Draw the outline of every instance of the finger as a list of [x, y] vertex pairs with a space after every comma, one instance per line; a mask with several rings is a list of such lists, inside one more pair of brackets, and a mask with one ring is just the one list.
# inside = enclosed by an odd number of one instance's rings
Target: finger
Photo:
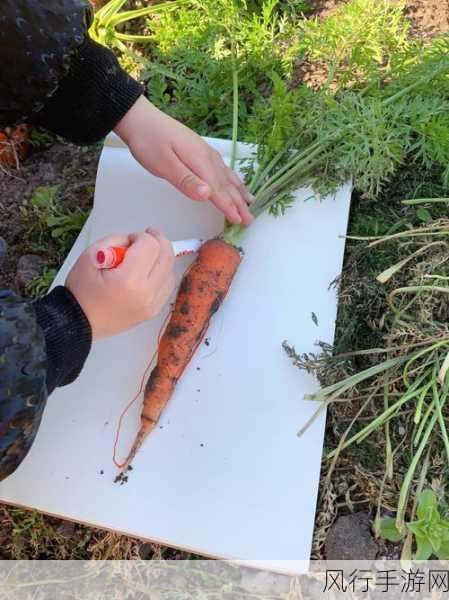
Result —
[[99, 250], [110, 247], [128, 247], [130, 243], [129, 235], [121, 234], [112, 234], [105, 237], [92, 244], [86, 251], [92, 261], [92, 265], [96, 265], [96, 256]]
[[254, 218], [250, 212], [247, 204], [237, 189], [231, 184], [228, 188], [229, 193], [233, 200], [235, 206], [238, 211], [241, 218], [242, 223], [248, 226], [253, 222]]
[[234, 185], [241, 193], [244, 199], [247, 204], [251, 204], [254, 200], [254, 196], [250, 193], [244, 184], [233, 170], [226, 166], [226, 174], [228, 181]]
[[184, 164], [174, 151], [170, 161], [173, 174], [172, 181], [177, 189], [190, 198], [196, 201], [207, 200], [211, 197], [212, 190], [211, 186]]
[[126, 254], [124, 261], [117, 269], [117, 271], [133, 278], [146, 279], [153, 269], [159, 258], [160, 252], [160, 244], [158, 239], [146, 232], [142, 232], [135, 234], [131, 234], [129, 237], [131, 244]]
[[146, 230], [149, 234], [154, 236], [158, 241], [160, 245], [160, 253], [159, 262], [166, 261], [170, 266], [174, 266], [175, 257], [172, 244], [169, 239], [158, 230], [151, 227]]
[[166, 280], [173, 272], [175, 258], [171, 242], [162, 234], [159, 231], [152, 229], [147, 230], [159, 241], [160, 251], [158, 259], [154, 265], [152, 270], [149, 274], [149, 279], [151, 279], [152, 286], [162, 286]]
[[225, 173], [228, 180], [231, 183], [240, 191], [243, 193], [247, 190], [244, 184], [236, 173], [236, 172], [231, 169], [230, 167], [225, 166]]
[[151, 305], [150, 312], [152, 313], [149, 318], [155, 316], [160, 313], [171, 297], [176, 286], [176, 278], [173, 272], [168, 275], [155, 296]]
[[242, 218], [237, 207], [236, 207], [234, 199], [229, 190], [227, 186], [223, 186], [221, 189], [212, 195], [211, 200], [216, 207], [223, 212], [226, 217], [231, 223], [236, 224], [242, 224]]
[[247, 207], [248, 205], [247, 201], [249, 194], [245, 187], [236, 174], [224, 164], [221, 156], [217, 152], [213, 156], [213, 160], [215, 167], [215, 171], [220, 182], [217, 192], [212, 194], [212, 200], [217, 207], [221, 201], [226, 202], [226, 197], [230, 197], [239, 216], [240, 220], [236, 217], [234, 212], [234, 216], [230, 217], [229, 213], [225, 213], [229, 220], [234, 223], [238, 224], [242, 222], [246, 225], [249, 225], [253, 219]]

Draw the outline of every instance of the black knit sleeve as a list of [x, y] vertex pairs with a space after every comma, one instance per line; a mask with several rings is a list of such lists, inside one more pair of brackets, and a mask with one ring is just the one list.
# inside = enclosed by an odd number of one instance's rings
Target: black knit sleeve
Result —
[[26, 456], [33, 442], [39, 426], [47, 398], [45, 338], [42, 329], [38, 326], [33, 308], [13, 292], [3, 289], [0, 293], [0, 481], [11, 474]]
[[144, 88], [127, 74], [119, 65], [113, 53], [89, 38], [88, 31], [93, 16], [91, 4], [86, 0], [0, 0], [0, 128], [23, 122], [38, 124], [74, 143], [85, 144], [99, 141], [117, 125], [143, 92]]
[[11, 291], [0, 291], [0, 481], [14, 472], [26, 456], [36, 436], [48, 396], [55, 388], [72, 382], [79, 375], [91, 347], [91, 329], [88, 321], [78, 303], [69, 290], [63, 287], [57, 287], [50, 294], [32, 305], [27, 303]]
[[70, 291], [62, 286], [58, 286], [46, 296], [34, 304], [38, 324], [44, 333], [46, 347], [47, 365], [47, 371], [46, 380], [48, 393], [51, 394], [54, 389], [71, 383], [77, 378], [83, 367], [90, 350], [92, 342], [92, 334], [89, 322], [77, 301]]
[[18, 122], [30, 122], [32, 116], [44, 107], [46, 102], [57, 89], [60, 81], [69, 70], [72, 58], [77, 50], [83, 43], [92, 19], [92, 8], [88, 0], [0, 0], [0, 127], [16, 124]]
[[34, 121], [68, 140], [78, 144], [88, 144], [101, 140], [115, 127], [143, 93], [143, 86], [133, 79], [122, 69], [113, 53], [87, 37], [73, 58], [69, 72], [60, 82], [58, 89], [39, 113], [35, 116]]

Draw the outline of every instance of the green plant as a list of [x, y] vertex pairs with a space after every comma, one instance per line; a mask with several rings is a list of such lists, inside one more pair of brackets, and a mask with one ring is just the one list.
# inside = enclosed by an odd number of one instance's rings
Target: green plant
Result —
[[349, 84], [356, 85], [371, 79], [383, 70], [389, 70], [394, 63], [405, 57], [414, 44], [408, 34], [410, 25], [403, 17], [405, 2], [401, 0], [396, 2], [389, 0], [353, 0], [342, 5], [322, 23], [317, 19], [302, 20], [299, 24], [298, 42], [294, 48], [301, 58], [321, 65], [326, 73], [325, 85], [337, 84], [341, 87]]
[[152, 34], [151, 54], [140, 75], [146, 83], [149, 98], [159, 107], [201, 134], [230, 138], [232, 134], [233, 102], [232, 75], [237, 64], [239, 84], [238, 111], [240, 140], [249, 140], [247, 122], [258, 99], [270, 93], [272, 86], [271, 74], [276, 73], [286, 78], [291, 70], [291, 59], [286, 59], [282, 47], [293, 35], [293, 23], [280, 10], [278, 0], [272, 0], [247, 4], [236, 0], [196, 0], [192, 7], [181, 7], [178, 11], [166, 12], [147, 22]]
[[96, 42], [111, 48], [116, 48], [125, 52], [129, 52], [124, 42], [144, 43], [151, 41], [151, 36], [147, 35], [140, 35], [125, 33], [121, 30], [125, 24], [136, 19], [145, 17], [165, 11], [177, 9], [181, 4], [186, 4], [186, 0], [173, 0], [166, 2], [137, 9], [121, 11], [127, 0], [110, 0], [107, 4], [96, 12], [91, 26], [89, 32], [90, 37]]
[[40, 298], [47, 293], [57, 273], [57, 269], [45, 267], [42, 273], [34, 278], [28, 285], [26, 289], [26, 292], [28, 296], [34, 299]]
[[376, 523], [376, 532], [382, 537], [392, 542], [398, 542], [403, 540], [409, 535], [415, 539], [416, 543], [416, 551], [412, 558], [415, 560], [428, 560], [433, 555], [442, 560], [447, 560], [449, 557], [449, 521], [443, 518], [438, 509], [438, 500], [434, 491], [430, 489], [426, 489], [420, 494], [417, 510], [417, 520], [405, 523], [406, 532], [398, 530], [395, 519], [391, 518], [385, 518], [379, 519]]
[[33, 128], [30, 135], [30, 142], [32, 146], [35, 150], [42, 150], [48, 147], [54, 143], [55, 137], [51, 134], [46, 131], [37, 128]]
[[79, 208], [71, 209], [63, 209], [59, 204], [57, 200], [58, 192], [58, 186], [41, 186], [36, 189], [31, 199], [23, 204], [22, 211], [26, 219], [30, 221], [30, 226], [28, 233], [31, 238], [34, 238], [37, 244], [42, 247], [49, 231], [52, 238], [55, 242], [60, 253], [65, 254], [71, 247], [74, 241], [81, 230], [87, 218], [88, 214]]
[[[431, 83], [436, 79], [445, 79], [449, 70], [448, 52], [419, 53], [420, 60], [412, 60], [412, 69], [389, 73], [389, 80], [380, 88], [367, 86], [361, 90], [344, 90], [334, 95], [326, 89], [314, 91], [304, 87], [289, 92], [285, 83], [277, 79], [270, 99], [262, 102], [252, 120], [252, 132], [258, 145], [257, 156], [246, 164], [247, 183], [255, 198], [250, 210], [256, 216], [267, 210], [281, 215], [292, 199], [292, 190], [310, 183], [318, 194], [323, 195], [333, 192], [339, 184], [346, 180], [352, 180], [356, 188], [367, 196], [375, 196], [405, 160], [423, 162], [418, 148], [425, 145], [430, 153], [432, 144], [438, 146], [438, 152], [433, 151], [434, 163], [446, 166], [449, 159], [449, 153], [443, 162], [442, 157], [446, 152], [446, 140], [430, 139], [419, 130], [423, 112], [430, 118], [438, 111], [437, 100], [449, 110], [449, 102], [444, 92], [438, 97]], [[240, 226], [229, 228], [228, 240], [236, 242], [244, 229]]]
[[[380, 347], [346, 353], [342, 356], [325, 356], [321, 358], [297, 357], [291, 348], [285, 347], [298, 367], [328, 373], [340, 363], [350, 360], [364, 359], [372, 365], [343, 377], [339, 377], [308, 398], [321, 401], [316, 413], [337, 402], [351, 402], [355, 396], [360, 402], [360, 409], [339, 437], [337, 447], [327, 454], [330, 464], [328, 478], [343, 450], [370, 440], [381, 440], [385, 450], [385, 470], [384, 481], [394, 482], [395, 468], [401, 471], [395, 521], [395, 528], [403, 535], [408, 533], [406, 518], [412, 502], [413, 493], [419, 494], [424, 483], [431, 454], [440, 448], [445, 461], [449, 461], [449, 433], [447, 428], [449, 387], [448, 379], [449, 363], [449, 334], [446, 317], [449, 306], [449, 222], [444, 218], [379, 237], [368, 238], [367, 252], [373, 253], [388, 244], [396, 247], [396, 259], [375, 278], [383, 287], [384, 307], [380, 326], [384, 331]], [[421, 202], [438, 207], [443, 199], [406, 200], [405, 206], [416, 206]], [[411, 540], [407, 537], [405, 555], [410, 548]], [[300, 431], [301, 436], [317, 415]], [[350, 241], [366, 239], [350, 235]], [[400, 427], [408, 434], [397, 436]], [[409, 445], [409, 453], [404, 451], [405, 440]], [[379, 510], [382, 503], [382, 492], [378, 500]], [[361, 416], [365, 421], [358, 426], [358, 420]]]
[[313, 12], [314, 8], [313, 3], [309, 0], [281, 0], [279, 6], [280, 11], [292, 17], [302, 15], [308, 15]]

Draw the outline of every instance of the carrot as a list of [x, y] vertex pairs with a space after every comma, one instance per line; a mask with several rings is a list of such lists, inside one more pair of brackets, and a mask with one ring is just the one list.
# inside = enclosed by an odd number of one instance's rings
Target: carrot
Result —
[[22, 124], [10, 129], [9, 128], [3, 131], [0, 131], [0, 165], [18, 168], [20, 161], [26, 158], [30, 148], [29, 137], [29, 129], [27, 125]]
[[234, 246], [220, 239], [213, 239], [204, 243], [197, 258], [182, 279], [174, 308], [165, 330], [159, 342], [156, 365], [149, 378], [144, 391], [143, 408], [141, 416], [141, 426], [130, 452], [124, 464], [125, 469], [133, 459], [145, 439], [157, 424], [161, 414], [173, 393], [177, 383], [205, 334], [212, 316], [219, 308], [229, 289], [241, 261], [240, 251]]

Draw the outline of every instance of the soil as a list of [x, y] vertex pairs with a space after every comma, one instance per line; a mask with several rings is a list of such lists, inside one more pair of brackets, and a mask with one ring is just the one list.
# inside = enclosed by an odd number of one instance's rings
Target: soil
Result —
[[414, 34], [422, 38], [428, 38], [440, 33], [449, 32], [449, 2], [446, 0], [407, 0], [406, 5], [406, 13], [412, 24], [412, 30]]
[[[413, 34], [424, 39], [425, 39], [440, 33], [449, 32], [449, 2], [446, 0], [406, 0], [406, 15], [411, 20]], [[346, 0], [312, 0], [310, 3], [314, 8], [312, 15], [320, 19], [324, 19], [333, 13], [340, 5], [344, 4]]]
[[[410, 22], [412, 35], [419, 39], [426, 40], [438, 34], [449, 32], [449, 0], [406, 0], [406, 15]], [[298, 60], [294, 66], [291, 83], [292, 89], [302, 82], [313, 88], [321, 86], [327, 78], [328, 70], [327, 65], [316, 63], [312, 65], [306, 60]], [[310, 3], [313, 9], [309, 17], [323, 20], [330, 16], [348, 0], [311, 0]]]
[[24, 203], [31, 198], [39, 186], [58, 186], [58, 202], [62, 210], [78, 207], [88, 211], [92, 206], [97, 167], [101, 150], [99, 146], [79, 147], [59, 141], [48, 148], [34, 153], [20, 165], [20, 171], [0, 171], [0, 208], [2, 215], [0, 226], [0, 237], [4, 238], [8, 245], [7, 258], [0, 271], [0, 288], [14, 285], [18, 259], [25, 254], [39, 254], [44, 260], [44, 264], [57, 267], [54, 247], [49, 243], [47, 247], [37, 248], [31, 244], [27, 234], [30, 225], [23, 213]]

